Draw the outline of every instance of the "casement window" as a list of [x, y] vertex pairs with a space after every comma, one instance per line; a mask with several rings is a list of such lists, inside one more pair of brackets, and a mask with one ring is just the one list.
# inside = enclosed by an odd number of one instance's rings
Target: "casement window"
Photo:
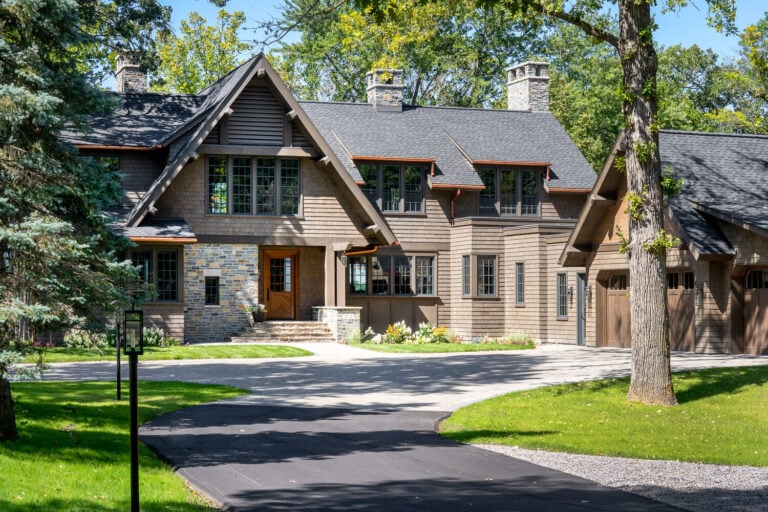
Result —
[[364, 182], [361, 188], [370, 201], [378, 206], [385, 213], [420, 213], [424, 211], [424, 178], [426, 171], [423, 166], [412, 164], [398, 164], [388, 163], [384, 164], [367, 163], [358, 165]]
[[745, 280], [747, 289], [764, 289], [768, 288], [768, 270], [751, 270], [747, 275]]
[[299, 216], [301, 197], [300, 160], [290, 158], [267, 158], [208, 156], [207, 177], [208, 203], [207, 212], [211, 214], [259, 215], [280, 216]]
[[154, 290], [153, 301], [160, 302], [179, 302], [179, 253], [177, 249], [136, 249], [132, 251], [131, 258], [133, 265], [139, 268], [140, 277], [147, 283], [153, 286]]
[[218, 306], [220, 303], [220, 276], [206, 276], [204, 284], [205, 287], [204, 294], [205, 305], [212, 306]]
[[567, 273], [557, 273], [557, 319], [563, 319], [567, 318], [568, 301], [567, 278]]
[[517, 262], [515, 265], [515, 274], [516, 278], [515, 287], [515, 305], [525, 305], [524, 278], [524, 262]]
[[462, 296], [466, 297], [483, 298], [491, 298], [498, 297], [498, 259], [496, 255], [463, 255], [461, 262], [462, 266], [461, 270], [462, 280]]
[[676, 290], [682, 286], [683, 289], [690, 290], [694, 289], [695, 285], [694, 276], [693, 272], [685, 271], [687, 272], [667, 272], [667, 289], [672, 290]]
[[480, 168], [477, 173], [485, 186], [484, 190], [480, 191], [478, 211], [479, 215], [498, 216], [540, 216], [540, 209], [539, 184], [541, 172], [536, 170], [526, 169], [486, 168]]
[[370, 256], [352, 256], [348, 257], [347, 271], [348, 293], [352, 295], [419, 296], [435, 296], [435, 256], [387, 255], [372, 255]]

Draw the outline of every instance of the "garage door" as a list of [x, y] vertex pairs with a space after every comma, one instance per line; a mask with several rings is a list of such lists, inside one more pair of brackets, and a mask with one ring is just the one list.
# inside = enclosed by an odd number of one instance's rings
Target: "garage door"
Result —
[[747, 275], [745, 280], [744, 303], [745, 326], [744, 341], [744, 354], [768, 354], [768, 270], [751, 270]]
[[[678, 351], [694, 351], [695, 319], [694, 313], [695, 303], [695, 282], [693, 273], [684, 271], [670, 271], [667, 275], [668, 308], [670, 320], [670, 349]], [[604, 346], [626, 348], [630, 347], [630, 324], [629, 277], [625, 272], [611, 275], [607, 285], [605, 316], [606, 320]]]

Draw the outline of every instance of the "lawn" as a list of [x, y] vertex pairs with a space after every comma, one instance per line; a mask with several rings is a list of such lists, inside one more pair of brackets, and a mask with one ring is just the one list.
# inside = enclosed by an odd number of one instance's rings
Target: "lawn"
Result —
[[556, 386], [509, 394], [462, 408], [441, 423], [440, 430], [442, 435], [464, 443], [482, 443], [501, 444], [554, 451], [651, 459], [659, 459], [737, 465], [768, 466], [768, 366], [695, 371], [675, 374], [673, 380], [680, 406], [674, 407], [649, 406], [626, 402], [629, 379], [624, 378]]
[[390, 353], [442, 353], [465, 352], [494, 351], [502, 351], [532, 349], [536, 347], [533, 343], [521, 344], [497, 343], [456, 343], [402, 344], [383, 343], [379, 344], [367, 343], [350, 343], [351, 346], [376, 351]]
[[[216, 359], [241, 358], [271, 358], [309, 356], [313, 354], [309, 351], [295, 347], [280, 345], [263, 345], [259, 344], [237, 345], [223, 345], [188, 345], [168, 347], [145, 347], [144, 355], [140, 356], [142, 360]], [[95, 350], [71, 347], [55, 347], [47, 350], [45, 357], [45, 363], [96, 361], [114, 361], [116, 356], [114, 348], [106, 349], [102, 355]], [[32, 363], [36, 362], [36, 356], [28, 355], [23, 362]]]
[[[128, 400], [115, 401], [113, 382], [64, 383], [60, 382], [14, 382], [12, 386], [20, 441], [0, 443], [0, 509], [5, 512], [40, 511], [122, 511], [130, 509], [129, 440], [128, 424], [129, 420]], [[216, 510], [187, 488], [184, 482], [144, 446], [140, 444], [140, 496], [143, 511], [211, 511]], [[192, 405], [247, 394], [245, 390], [230, 387], [169, 382], [139, 382], [139, 420], [143, 423], [161, 414]], [[124, 398], [128, 391], [125, 383]]]

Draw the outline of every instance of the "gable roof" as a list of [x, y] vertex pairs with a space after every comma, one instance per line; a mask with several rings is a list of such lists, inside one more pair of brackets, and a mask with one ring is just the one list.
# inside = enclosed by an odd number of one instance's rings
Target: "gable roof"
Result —
[[483, 184], [473, 166], [487, 164], [532, 165], [549, 166], [551, 180], [544, 184], [550, 190], [589, 191], [597, 177], [591, 167], [551, 112], [537, 112], [440, 107], [404, 106], [402, 112], [377, 112], [369, 103], [300, 102], [314, 124], [322, 133], [333, 134], [328, 140], [336, 153], [345, 155], [343, 161], [348, 172], [358, 183], [362, 178], [354, 160], [388, 159], [434, 161], [436, 173], [431, 178], [431, 186], [439, 188], [482, 188]]
[[[696, 258], [729, 257], [737, 253], [719, 226], [720, 222], [732, 224], [764, 236], [768, 236], [768, 136], [674, 131], [662, 130], [658, 136], [662, 167], [677, 179], [684, 179], [679, 195], [668, 199], [668, 210], [670, 217], [683, 230], [683, 240]], [[611, 202], [617, 200], [615, 196], [620, 184], [627, 178], [613, 166], [615, 158], [623, 153], [623, 135], [619, 135], [559, 260], [564, 266], [582, 266], [586, 260], [592, 233]]]

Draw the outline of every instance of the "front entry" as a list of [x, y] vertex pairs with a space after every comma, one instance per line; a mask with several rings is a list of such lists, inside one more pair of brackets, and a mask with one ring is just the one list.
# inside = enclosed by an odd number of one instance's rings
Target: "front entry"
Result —
[[296, 319], [299, 275], [297, 250], [265, 250], [262, 255], [263, 295], [267, 312], [266, 319], [278, 319], [291, 320]]

